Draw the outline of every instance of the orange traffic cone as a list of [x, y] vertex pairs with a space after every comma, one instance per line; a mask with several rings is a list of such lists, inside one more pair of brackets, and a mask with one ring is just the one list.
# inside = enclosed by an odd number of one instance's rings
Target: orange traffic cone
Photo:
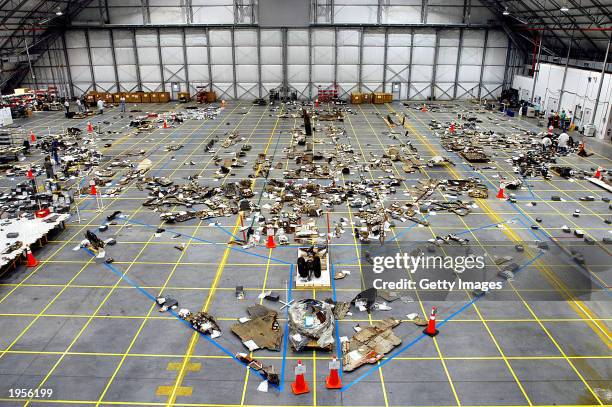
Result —
[[274, 231], [273, 227], [268, 227], [267, 230], [267, 241], [266, 246], [268, 249], [272, 249], [276, 248], [276, 244], [274, 240]]
[[504, 189], [505, 187], [504, 183], [500, 183], [500, 186], [496, 197], [499, 199], [504, 199], [506, 198], [504, 193]]
[[97, 195], [97, 191], [95, 182], [96, 181], [92, 180], [90, 182], [90, 195]]
[[319, 107], [319, 101], [320, 100], [316, 99], [314, 105], [316, 106], [314, 107]]
[[601, 167], [597, 167], [597, 169], [594, 175], [594, 178], [600, 179], [601, 177]]
[[455, 124], [453, 123], [451, 123], [450, 128], [450, 133], [453, 134], [455, 133]]
[[330, 375], [326, 379], [326, 387], [329, 389], [338, 389], [342, 388], [342, 384], [339, 375], [339, 369], [340, 365], [336, 357], [334, 355], [333, 360], [329, 362]]
[[423, 333], [431, 337], [432, 337], [436, 336], [439, 332], [436, 328], [436, 319], [437, 307], [433, 306], [432, 309], [431, 315], [427, 326]]
[[426, 104], [423, 104], [422, 108], [421, 109], [422, 112], [427, 112], [427, 109]]
[[226, 105], [226, 101], [225, 100], [221, 100], [221, 107], [225, 107]]
[[31, 168], [29, 168], [26, 174], [26, 177], [29, 179], [34, 179], [34, 177], [33, 172]]
[[31, 250], [28, 245], [28, 247], [26, 249], [26, 266], [29, 267], [34, 267], [38, 265], [38, 261], [36, 259], [33, 255]]
[[31, 131], [30, 138], [31, 142], [36, 142], [36, 137], [34, 133], [32, 132], [34, 131]]
[[163, 123], [163, 128], [165, 129], [169, 128], [168, 127], [167, 119], [165, 117]]
[[93, 131], [93, 126], [91, 122], [88, 122], [87, 125], [87, 131], [88, 133], [92, 133]]
[[298, 360], [298, 364], [295, 369], [295, 381], [291, 385], [292, 390], [295, 395], [305, 394], [309, 392], [309, 387], [305, 380], [304, 376], [306, 369], [302, 364], [301, 360]]

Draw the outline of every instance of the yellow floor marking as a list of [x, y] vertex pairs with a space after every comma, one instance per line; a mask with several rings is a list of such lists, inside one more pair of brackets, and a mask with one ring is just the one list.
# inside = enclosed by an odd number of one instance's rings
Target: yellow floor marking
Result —
[[[559, 351], [564, 357], [567, 362], [584, 384], [594, 398], [601, 404], [604, 404], [583, 377], [555, 340], [545, 326], [539, 321], [537, 316], [518, 292], [517, 294], [526, 308], [538, 322], [543, 330], [555, 345]], [[501, 222], [504, 220], [494, 212], [483, 199], [477, 199], [478, 203], [484, 208], [488, 216], [495, 222]], [[409, 127], [415, 135], [421, 139], [423, 143], [430, 151], [433, 155], [437, 155], [436, 152], [428, 141], [406, 120], [406, 127]], [[512, 240], [516, 242], [521, 240], [512, 229], [505, 228], [501, 230]], [[534, 263], [542, 273], [548, 276], [547, 270], [537, 261]], [[455, 178], [460, 178], [459, 174], [452, 167], [448, 166], [448, 170], [452, 173]], [[568, 304], [574, 308], [571, 301], [567, 301]], [[395, 112], [391, 107], [387, 105], [388, 109]], [[588, 323], [588, 318], [584, 321]]]
[[174, 386], [158, 386], [156, 393], [157, 396], [169, 396], [173, 394], [176, 396], [191, 396], [193, 388], [191, 387], [185, 387], [181, 386], [175, 389]]
[[[226, 264], [232, 249], [231, 244], [228, 244], [224, 251], [222, 259], [218, 267], [205, 303], [201, 311], [207, 312]], [[174, 390], [178, 389], [180, 385], [183, 381], [185, 376], [185, 367], [192, 355], [196, 344], [198, 335], [197, 332], [193, 332], [186, 352], [182, 363], [182, 367], [179, 371], [174, 386], [173, 385]], [[279, 119], [277, 118], [275, 125], [271, 132], [267, 145], [263, 153], [267, 154], [269, 148], [273, 137], [279, 122]], [[175, 390], [169, 396], [166, 405], [171, 406], [175, 405], [177, 395]], [[231, 234], [235, 236], [241, 226], [240, 218], [237, 218]], [[263, 164], [261, 164], [255, 172], [251, 185], [254, 186], [256, 182], [259, 173]], [[230, 242], [235, 239], [231, 236]]]
[[[201, 370], [201, 363], [195, 363], [191, 362], [186, 364], [185, 369], [190, 372], [199, 371]], [[167, 370], [178, 370], [182, 367], [182, 363], [173, 362], [169, 362], [167, 366]]]

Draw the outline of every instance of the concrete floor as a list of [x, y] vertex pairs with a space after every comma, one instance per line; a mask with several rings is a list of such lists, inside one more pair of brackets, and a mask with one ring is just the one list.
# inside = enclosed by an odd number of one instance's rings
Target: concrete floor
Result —
[[[226, 355], [246, 350], [228, 329], [265, 290], [281, 292], [281, 298], [335, 298], [349, 302], [361, 289], [360, 246], [349, 232], [331, 242], [331, 260], [335, 270], [352, 270], [349, 277], [335, 282], [333, 290], [287, 289], [296, 247], [254, 248], [245, 253], [226, 244], [239, 223], [232, 217], [218, 219], [220, 226], [196, 220], [165, 227], [168, 232], [155, 237], [160, 215], [141, 206], [145, 193], [131, 186], [116, 198], [106, 199], [101, 213], [90, 196], [80, 200], [82, 223], [74, 220], [46, 246], [35, 253], [41, 264], [33, 269], [22, 268], [0, 275], [0, 406], [23, 406], [29, 402], [9, 398], [9, 388], [53, 388], [51, 399], [31, 399], [32, 405], [128, 405], [155, 406], [159, 405], [220, 406], [257, 405], [369, 406], [594, 405], [611, 404], [612, 378], [610, 327], [612, 312], [607, 291], [612, 276], [609, 271], [591, 271], [589, 277], [607, 289], [584, 301], [566, 302], [561, 296], [549, 302], [525, 299], [529, 289], [520, 275], [496, 301], [487, 299], [474, 302], [469, 293], [457, 293], [443, 302], [394, 302], [389, 312], [357, 313], [339, 322], [338, 336], [352, 336], [354, 326], [390, 316], [401, 318], [410, 313], [427, 314], [433, 304], [439, 306], [439, 321], [448, 318], [435, 339], [421, 338], [421, 329], [406, 320], [395, 329], [403, 343], [383, 366], [369, 365], [343, 375], [344, 392], [325, 390], [330, 353], [258, 350], [253, 356], [285, 372], [281, 391], [256, 392], [261, 379]], [[391, 244], [402, 244], [457, 232], [486, 247], [488, 242], [568, 241], [561, 225], [582, 229], [598, 242], [612, 230], [603, 222], [610, 214], [604, 191], [586, 181], [567, 181], [555, 176], [550, 183], [540, 178], [528, 178], [529, 189], [518, 191], [516, 205], [492, 197], [477, 202], [473, 213], [463, 218], [442, 212], [428, 218], [430, 227], [418, 227], [410, 222], [396, 224]], [[212, 176], [216, 168], [203, 148], [211, 137], [235, 129], [254, 147], [246, 158], [251, 162], [260, 151], [285, 162], [281, 149], [289, 144], [288, 130], [301, 124], [295, 119], [279, 119], [265, 108], [231, 101], [217, 121], [189, 121], [178, 127], [127, 138], [114, 135], [116, 142], [103, 152], [108, 159], [144, 148], [153, 164], [150, 174], [180, 179], [196, 173], [203, 176], [199, 182], [215, 184], [245, 177], [252, 172], [250, 165], [217, 182]], [[394, 144], [380, 115], [394, 111], [407, 114], [411, 140], [424, 160], [436, 154], [448, 155], [428, 128], [429, 120], [447, 121], [453, 113], [420, 113], [396, 103], [389, 105], [360, 105], [343, 123], [357, 154], [380, 153], [385, 146]], [[204, 309], [217, 317], [224, 332], [215, 344], [193, 332], [171, 315], [158, 313], [152, 301], [129, 282], [151, 294], [172, 293], [185, 308]], [[456, 167], [428, 169], [422, 173], [406, 174], [399, 167], [394, 171], [405, 179], [402, 189], [420, 179], [481, 176], [494, 194], [501, 174], [513, 179], [508, 152], [498, 151], [493, 170], [473, 171], [452, 154]], [[129, 217], [100, 235], [117, 237], [118, 244], [107, 251], [116, 260], [111, 267], [99, 264], [82, 251], [73, 251], [87, 228], [94, 229], [115, 209]], [[65, 120], [62, 112], [44, 112], [20, 124], [39, 133], [67, 126], [85, 127], [85, 121]], [[587, 148], [598, 152], [590, 158], [564, 157], [560, 161], [579, 168], [611, 167], [609, 147], [587, 141]], [[288, 386], [298, 358], [306, 365], [311, 393], [293, 397]], [[499, 121], [497, 115], [483, 113], [483, 127], [511, 133], [513, 124], [528, 128], [534, 124], [516, 119]], [[110, 111], [104, 114], [111, 130], [123, 128], [130, 121]], [[524, 273], [554, 279], [557, 269], [543, 271], [527, 264]], [[345, 204], [329, 214], [332, 221], [355, 214]], [[248, 297], [243, 303], [234, 299], [235, 285], [244, 285]], [[163, 147], [172, 142], [185, 145], [177, 152], [166, 152]], [[166, 111], [171, 105], [146, 105], [142, 110]], [[540, 230], [534, 233], [530, 227], [536, 217], [542, 218]], [[182, 241], [189, 245], [182, 253], [172, 247]], [[595, 195], [595, 202], [581, 202], [579, 196]], [[270, 178], [282, 178], [282, 170], [272, 170]], [[370, 171], [373, 179], [387, 175], [380, 171]], [[327, 229], [326, 218], [317, 219], [320, 228]], [[258, 178], [254, 190], [261, 191], [264, 181]], [[560, 203], [549, 200], [552, 194], [564, 198]], [[0, 187], [10, 185], [10, 180], [0, 178]], [[571, 217], [574, 209], [581, 209], [580, 218]], [[402, 190], [389, 200], [402, 200]], [[529, 262], [527, 253], [518, 263]], [[274, 309], [278, 304], [263, 302]]]

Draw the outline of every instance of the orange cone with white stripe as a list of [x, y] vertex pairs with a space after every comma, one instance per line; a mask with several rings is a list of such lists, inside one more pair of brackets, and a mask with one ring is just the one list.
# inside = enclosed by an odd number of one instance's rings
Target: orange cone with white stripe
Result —
[[91, 122], [87, 122], [87, 131], [88, 133], [92, 133], [93, 131], [93, 126]]
[[421, 109], [421, 110], [423, 113], [428, 111], [427, 110], [426, 104], [423, 104], [422, 108]]
[[500, 183], [500, 186], [496, 197], [499, 199], [504, 199], [506, 198], [504, 192], [505, 187], [504, 183]]
[[336, 357], [334, 355], [333, 359], [329, 363], [330, 374], [326, 379], [326, 387], [329, 389], [338, 389], [342, 388], [342, 384], [339, 375], [339, 371], [340, 365]]
[[298, 364], [295, 369], [295, 381], [291, 385], [292, 390], [295, 395], [306, 394], [304, 393], [309, 393], [309, 387], [306, 381], [304, 376], [306, 372], [306, 368], [302, 365], [302, 361], [298, 359]]
[[92, 180], [90, 182], [90, 195], [97, 195], [97, 191], [95, 182], [96, 181]]
[[28, 245], [28, 247], [26, 249], [26, 266], [29, 267], [34, 267], [38, 265], [38, 261], [36, 259], [33, 255], [31, 250]]
[[165, 117], [163, 123], [163, 128], [165, 129], [169, 128], [168, 127], [167, 119]]
[[601, 179], [601, 172], [602, 168], [601, 167], [597, 167], [596, 171], [594, 175], [594, 178]]
[[268, 249], [272, 249], [276, 248], [276, 244], [274, 240], [274, 228], [270, 226], [270, 227], [267, 228], [267, 241], [266, 246]]
[[33, 131], [31, 131], [30, 136], [31, 143], [32, 142], [36, 142], [36, 137]]
[[26, 174], [26, 177], [29, 179], [34, 179], [34, 177], [33, 172], [31, 168], [29, 168]]
[[436, 336], [439, 332], [436, 328], [436, 321], [437, 307], [433, 306], [432, 309], [431, 315], [427, 326], [423, 333], [431, 337], [432, 337]]

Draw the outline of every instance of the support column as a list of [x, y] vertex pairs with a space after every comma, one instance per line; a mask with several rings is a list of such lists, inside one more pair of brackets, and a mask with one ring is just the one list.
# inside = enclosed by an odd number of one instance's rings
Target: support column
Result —
[[535, 65], [534, 64], [535, 71], [533, 75], [533, 84], [531, 94], [531, 102], [533, 105], [535, 98], [535, 90], [538, 77], [541, 52], [542, 44], [542, 40], [543, 36], [541, 35], [540, 34], [540, 39], [538, 49]]
[[65, 62], [68, 80], [69, 81], [68, 86], [69, 93], [70, 97], [74, 97], [74, 93], [73, 84], [70, 66], [68, 54], [66, 44], [65, 36], [65, 32], [62, 32], [61, 36]]
[[116, 57], [114, 38], [113, 30], [111, 28], [109, 31], [110, 41], [111, 53], [113, 65], [115, 79], [115, 83], [116, 91], [119, 92], [121, 91], [120, 87], [118, 71]]
[[87, 50], [88, 59], [90, 70], [91, 77], [92, 81], [93, 90], [97, 92], [97, 86], [96, 82], [95, 77], [92, 60], [90, 44], [89, 35], [89, 30], [86, 29], [84, 32], [85, 34], [85, 38]]
[[459, 41], [457, 53], [456, 66], [454, 82], [453, 99], [457, 99], [459, 77], [462, 54], [463, 43], [464, 29], [460, 27], [459, 32]]
[[135, 34], [136, 29], [131, 29], [132, 35], [132, 43], [135, 62], [135, 67], [137, 79], [137, 83], [138, 91], [143, 91], [143, 90], [140, 67], [138, 51], [136, 40], [136, 32]]
[[236, 65], [235, 44], [235, 29], [232, 27], [230, 32], [231, 36], [231, 43], [232, 61], [233, 83], [233, 93], [234, 99], [238, 99], [237, 90], [237, 84]]
[[572, 31], [571, 37], [572, 37], [569, 42], [568, 50], [566, 56], [566, 60], [564, 68], [564, 72], [561, 86], [559, 94], [559, 98], [557, 106], [557, 111], [561, 110], [561, 105], [564, 92], [564, 88], [566, 81], [567, 74], [569, 62], [573, 41], [572, 42], [574, 31]]
[[439, 30], [436, 28], [435, 33], [436, 38], [435, 39], [434, 58], [432, 70], [432, 76], [430, 86], [430, 99], [435, 101], [435, 92], [436, 82], [437, 68], [439, 48], [440, 36]]
[[384, 44], [383, 65], [383, 69], [382, 88], [382, 92], [385, 92], [387, 76], [388, 52], [388, 28], [389, 27], [385, 28], [384, 39]]
[[312, 30], [309, 26], [308, 31], [308, 89], [309, 97], [312, 101], [313, 96], [312, 89], [313, 85], [312, 80]]
[[359, 37], [359, 42], [358, 63], [358, 92], [361, 93], [362, 91], [362, 79], [363, 71], [362, 67], [363, 67], [362, 63], [363, 59], [363, 45], [364, 29], [365, 28], [361, 27]]
[[257, 63], [258, 85], [258, 97], [261, 98], [263, 97], [263, 89], [261, 69], [261, 32], [259, 27], [257, 27]]
[[410, 100], [410, 96], [412, 83], [413, 65], [414, 47], [414, 28], [411, 28], [411, 40], [410, 45], [411, 43], [410, 52], [410, 62], [408, 76], [408, 80], [407, 89], [408, 87], [407, 99]]
[[159, 63], [160, 72], [161, 86], [162, 92], [166, 92], [165, 85], [164, 71], [163, 64], [161, 47], [160, 34], [160, 30], [158, 27], [156, 30], [157, 44]]
[[478, 95], [478, 99], [480, 99], [482, 94], [482, 88], [483, 78], [485, 67], [486, 57], [488, 42], [488, 36], [489, 32], [488, 29], [485, 29], [485, 34], [483, 47], [483, 51], [481, 64], [481, 68], [479, 80]]
[[206, 40], [207, 62], [208, 66], [209, 86], [209, 91], [213, 91], [212, 67], [211, 57], [210, 42], [210, 31], [209, 27], [206, 27]]
[[182, 33], [182, 40], [184, 64], [184, 72], [186, 87], [186, 91], [191, 95], [190, 84], [188, 66], [188, 57], [186, 43], [186, 32], [184, 27], [183, 26]]
[[607, 63], [609, 54], [610, 47], [612, 43], [612, 34], [609, 38], [604, 59], [603, 61], [602, 68], [600, 76], [598, 90], [593, 111], [590, 122], [591, 125], [593, 125], [595, 121], [595, 116], [596, 116], [599, 103], [603, 84], [605, 76], [606, 68]]

